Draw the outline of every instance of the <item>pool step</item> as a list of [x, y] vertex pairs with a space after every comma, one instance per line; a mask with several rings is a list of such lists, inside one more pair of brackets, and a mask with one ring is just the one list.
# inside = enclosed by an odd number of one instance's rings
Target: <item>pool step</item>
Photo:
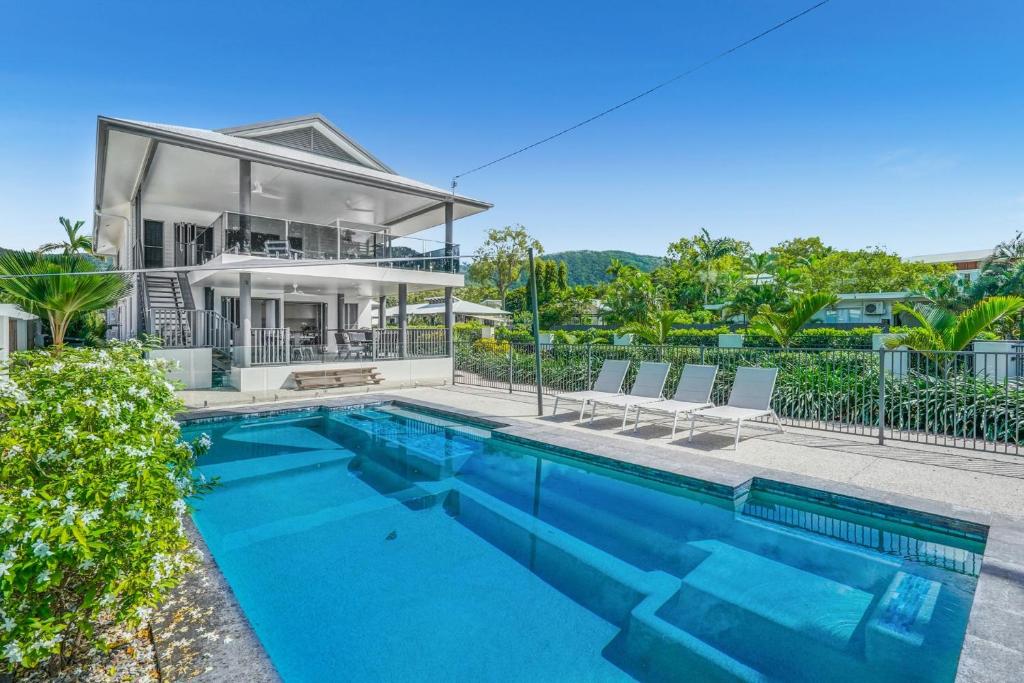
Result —
[[429, 504], [420, 504], [423, 500], [436, 501], [435, 495], [417, 487], [411, 487], [405, 490], [385, 497], [374, 494], [340, 505], [325, 507], [309, 514], [292, 516], [278, 519], [238, 531], [225, 534], [218, 543], [221, 550], [232, 551], [279, 537], [303, 533], [311, 529], [354, 517], [374, 513], [401, 505], [413, 507], [429, 507]]
[[680, 591], [680, 579], [660, 571], [644, 571], [475, 488], [456, 481], [444, 506], [458, 521], [521, 563], [542, 579], [588, 609], [623, 629], [605, 648], [606, 657], [631, 674], [645, 680], [665, 681], [764, 682], [765, 676], [697, 636], [669, 623], [658, 614], [659, 609]]
[[320, 450], [338, 448], [338, 444], [317, 431], [308, 427], [277, 423], [270, 425], [241, 425], [228, 430], [218, 437], [221, 440], [238, 444], [245, 444], [254, 446], [263, 449], [274, 447], [278, 449], [287, 448], [294, 451], [306, 449], [313, 450]]
[[664, 619], [725, 649], [733, 656], [760, 670], [777, 672], [784, 679], [852, 680], [848, 654], [861, 648], [855, 637], [870, 610], [875, 597], [870, 593], [744, 550], [718, 540], [706, 540], [690, 543], [708, 553], [708, 558], [682, 579], [681, 590], [657, 612]]
[[731, 544], [760, 555], [871, 593], [877, 594], [886, 587], [903, 564], [896, 558], [888, 557], [844, 541], [785, 526], [772, 522], [737, 514], [726, 540]]
[[313, 467], [335, 465], [347, 463], [354, 457], [353, 453], [335, 446], [334, 449], [293, 452], [277, 455], [205, 464], [197, 469], [209, 478], [218, 477], [221, 484], [235, 483], [257, 478], [305, 470]]
[[342, 413], [328, 417], [328, 432], [341, 443], [349, 443], [354, 437], [369, 440], [395, 452], [390, 457], [385, 453], [380, 454], [381, 461], [390, 461], [401, 474], [408, 473], [417, 479], [440, 480], [455, 475], [465, 462], [481, 448], [479, 441], [462, 435], [444, 432], [426, 433], [414, 431], [402, 422], [366, 420]]

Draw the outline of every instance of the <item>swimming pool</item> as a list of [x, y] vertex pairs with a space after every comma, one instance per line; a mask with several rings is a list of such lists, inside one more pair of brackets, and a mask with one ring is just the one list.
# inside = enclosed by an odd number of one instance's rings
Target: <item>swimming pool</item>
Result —
[[197, 503], [194, 520], [274, 665], [286, 681], [365, 680], [665, 681], [674, 680], [938, 681], [953, 680], [984, 549], [984, 529], [967, 524], [945, 525], [927, 516], [769, 481], [755, 480], [740, 490], [654, 471], [617, 471], [582, 454], [543, 448], [446, 415], [385, 404], [341, 409], [317, 409], [188, 424], [185, 437], [208, 433], [215, 444], [198, 465], [203, 475], [220, 477], [221, 486]]

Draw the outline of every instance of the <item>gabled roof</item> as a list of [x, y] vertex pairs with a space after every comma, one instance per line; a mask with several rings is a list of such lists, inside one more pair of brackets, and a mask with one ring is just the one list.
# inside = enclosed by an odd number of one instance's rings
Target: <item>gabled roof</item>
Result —
[[256, 123], [221, 129], [214, 131], [222, 134], [264, 141], [268, 143], [305, 151], [394, 174], [393, 170], [378, 159], [352, 138], [344, 133], [321, 114], [316, 113], [307, 115]]
[[[455, 219], [490, 209], [492, 204], [464, 196], [377, 168], [241, 135], [205, 129], [100, 116], [97, 120], [97, 141], [95, 209], [102, 210], [106, 177], [108, 139], [111, 132], [126, 133], [148, 138], [153, 141], [252, 161], [396, 192], [422, 198], [428, 202], [406, 214], [390, 217], [385, 225], [390, 227], [416, 222], [420, 229], [440, 224], [443, 220], [444, 203], [455, 203]], [[132, 176], [125, 181], [129, 184], [136, 172], [125, 172]]]

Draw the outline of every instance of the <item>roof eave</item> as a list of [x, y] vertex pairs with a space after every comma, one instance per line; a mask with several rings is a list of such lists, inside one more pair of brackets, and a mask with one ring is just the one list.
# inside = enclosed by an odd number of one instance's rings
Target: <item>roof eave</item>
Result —
[[333, 168], [201, 139], [185, 134], [152, 127], [139, 123], [99, 115], [97, 136], [96, 203], [97, 211], [102, 204], [103, 176], [105, 161], [106, 137], [111, 129], [133, 134], [144, 135], [170, 144], [252, 161], [312, 174], [437, 200], [442, 202], [451, 201], [483, 210], [492, 208], [493, 204], [460, 195], [454, 195], [438, 188], [414, 187], [401, 182], [372, 177], [357, 172]]

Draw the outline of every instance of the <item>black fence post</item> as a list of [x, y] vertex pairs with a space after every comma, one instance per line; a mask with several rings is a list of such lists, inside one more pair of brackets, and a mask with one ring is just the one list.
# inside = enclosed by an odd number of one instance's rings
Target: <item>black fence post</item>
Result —
[[590, 390], [592, 386], [592, 343], [588, 342], [586, 346], [587, 348], [587, 377], [586, 384], [583, 390]]
[[885, 445], [885, 428], [886, 416], [885, 391], [886, 387], [885, 376], [885, 347], [879, 347], [879, 386], [878, 409], [879, 417], [878, 440], [879, 445]]
[[531, 246], [528, 251], [530, 283], [530, 288], [535, 366], [535, 380], [536, 384], [538, 416], [543, 416], [542, 364], [539, 333], [539, 319], [534, 251]]

